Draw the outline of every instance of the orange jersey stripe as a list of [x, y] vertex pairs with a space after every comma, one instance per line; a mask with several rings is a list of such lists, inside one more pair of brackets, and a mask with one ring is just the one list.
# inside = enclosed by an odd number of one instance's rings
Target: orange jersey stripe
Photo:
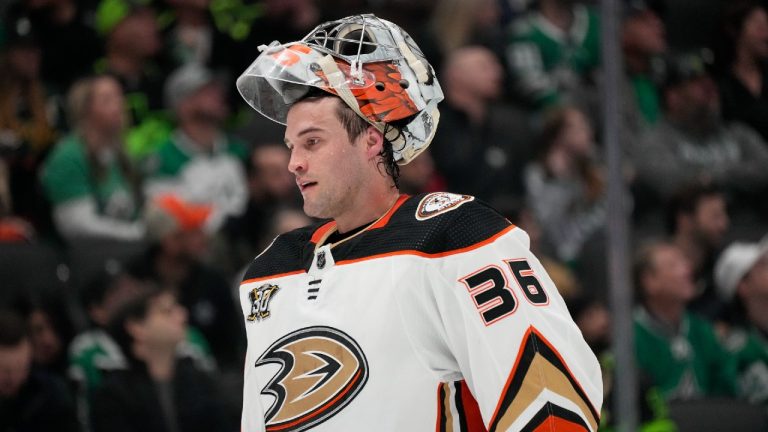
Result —
[[582, 426], [564, 419], [556, 417], [551, 416], [536, 428], [533, 432], [549, 432], [553, 431], [562, 432], [590, 432]]
[[311, 237], [310, 242], [316, 244], [324, 237], [327, 232], [336, 226], [336, 221], [330, 221], [323, 225], [316, 230]]
[[468, 431], [473, 432], [487, 432], [487, 428], [483, 422], [478, 403], [469, 389], [465, 381], [461, 381], [461, 398], [463, 407], [460, 407], [463, 411], [466, 421]]
[[392, 216], [410, 197], [410, 195], [402, 194], [398, 199], [391, 209], [378, 221], [374, 225], [369, 228], [370, 230], [382, 228], [387, 225]]
[[240, 283], [240, 286], [250, 283], [262, 281], [271, 279], [275, 279], [289, 276], [304, 273], [304, 270], [296, 270], [294, 271], [266, 276], [245, 280]]

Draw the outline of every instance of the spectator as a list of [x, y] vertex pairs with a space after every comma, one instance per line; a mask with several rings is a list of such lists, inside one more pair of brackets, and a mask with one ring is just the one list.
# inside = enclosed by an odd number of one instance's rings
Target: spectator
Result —
[[585, 243], [596, 238], [595, 234], [605, 225], [607, 206], [602, 168], [596, 159], [592, 127], [584, 114], [576, 108], [557, 108], [545, 119], [537, 146], [540, 155], [527, 165], [524, 172], [527, 202], [543, 231], [545, 243], [554, 248], [559, 260], [572, 263], [576, 262]]
[[103, 10], [111, 11], [104, 6], [99, 17], [100, 30], [106, 35], [106, 44], [105, 72], [117, 77], [129, 97], [138, 100], [129, 106], [133, 111], [135, 123], [139, 123], [143, 117], [141, 110], [163, 108], [162, 92], [162, 79], [156, 61], [162, 47], [162, 40], [154, 10], [148, 7], [126, 5], [125, 13], [113, 15]]
[[520, 173], [529, 153], [527, 139], [530, 135], [527, 114], [508, 106], [496, 103], [502, 94], [503, 73], [501, 64], [487, 48], [471, 46], [455, 50], [446, 61], [442, 77], [443, 89], [446, 99], [441, 108], [442, 125], [436, 133], [432, 155], [437, 169], [445, 178], [448, 189], [490, 201], [504, 197], [523, 195], [523, 185]]
[[15, 23], [23, 28], [29, 28], [39, 39], [41, 54], [40, 59], [41, 74], [44, 82], [52, 87], [52, 92], [56, 94], [64, 94], [72, 83], [91, 72], [95, 62], [103, 52], [102, 43], [93, 26], [94, 12], [90, 6], [93, 2], [70, 0], [18, 0], [9, 9], [7, 22]]
[[126, 151], [135, 159], [150, 153], [170, 133], [171, 125], [163, 103], [163, 85], [165, 76], [159, 64], [159, 57], [162, 47], [162, 39], [154, 9], [144, 6], [138, 6], [134, 3], [126, 2], [119, 7], [108, 7], [122, 1], [102, 1], [97, 18], [97, 26], [105, 36], [106, 56], [96, 67], [97, 72], [109, 74], [117, 78], [125, 93], [127, 107], [130, 113], [130, 120], [126, 143]]
[[[90, 322], [89, 328], [76, 336], [69, 346], [69, 363], [68, 376], [77, 385], [80, 422], [85, 426], [89, 425], [90, 419], [89, 415], [92, 392], [101, 385], [104, 374], [117, 370], [125, 370], [130, 366], [121, 348], [108, 332], [108, 324], [118, 311], [132, 300], [151, 289], [149, 285], [142, 283], [128, 275], [119, 267], [108, 266], [85, 287], [82, 296], [82, 303]], [[177, 356], [191, 360], [199, 370], [212, 371], [215, 367], [215, 361], [211, 356], [208, 345], [203, 336], [192, 327], [188, 327], [186, 339], [177, 346]]]
[[420, 43], [426, 57], [432, 59], [432, 64], [435, 70], [442, 70], [444, 61], [453, 51], [466, 46], [478, 45], [486, 47], [501, 59], [503, 55], [505, 38], [500, 25], [501, 12], [499, 2], [495, 0], [438, 0], [435, 5], [428, 23], [422, 32], [423, 43]]
[[520, 96], [538, 108], [549, 106], [558, 102], [573, 103], [585, 102], [582, 92], [590, 87], [590, 75], [600, 62], [599, 29], [600, 25], [598, 15], [589, 7], [575, 0], [539, 0], [535, 9], [511, 25], [511, 39], [507, 49], [507, 59], [515, 86]]
[[202, 228], [211, 212], [209, 207], [191, 204], [173, 195], [162, 195], [155, 198], [149, 205], [146, 212], [147, 238], [149, 245], [148, 251], [128, 265], [128, 273], [139, 280], [169, 290], [177, 296], [180, 302], [189, 312], [191, 325], [200, 330], [206, 340], [210, 342], [212, 352], [218, 364], [228, 368], [240, 365], [243, 345], [241, 320], [227, 279], [216, 270], [205, 264], [203, 260], [209, 250], [208, 238]]
[[741, 320], [729, 333], [726, 340], [726, 346], [738, 360], [739, 379], [738, 384], [739, 395], [753, 403], [768, 405], [768, 342], [765, 336], [768, 331], [768, 317], [765, 313], [768, 307], [768, 236], [759, 243], [733, 243], [723, 251], [715, 267], [715, 277], [719, 294], [724, 301], [736, 304]]
[[122, 306], [149, 288], [116, 269], [111, 272], [106, 269], [86, 286], [82, 294], [82, 305], [90, 322], [90, 328], [79, 334], [75, 337], [69, 347], [69, 365], [68, 375], [75, 382], [79, 384], [82, 390], [90, 390], [100, 384], [102, 371], [116, 369], [122, 369], [128, 366], [123, 354], [118, 346], [108, 334], [106, 330], [109, 321]]
[[728, 4], [725, 16], [725, 35], [730, 45], [725, 54], [729, 56], [728, 66], [720, 85], [724, 119], [731, 121], [740, 121], [750, 126], [760, 133], [764, 141], [768, 139], [768, 77], [768, 13], [764, 5], [752, 0], [739, 0]]
[[317, 4], [316, 0], [263, 0], [261, 12], [251, 24], [250, 31], [245, 42], [242, 46], [245, 52], [239, 52], [240, 64], [236, 65], [235, 70], [239, 71], [245, 69], [253, 58], [252, 54], [258, 54], [257, 47], [266, 40], [291, 41], [300, 39], [321, 22], [321, 11]]
[[45, 162], [42, 171], [42, 183], [47, 197], [53, 206], [53, 219], [58, 230], [68, 241], [80, 237], [96, 237], [126, 240], [139, 240], [143, 235], [143, 226], [136, 220], [141, 204], [141, 194], [140, 179], [123, 150], [123, 135], [126, 123], [124, 98], [119, 83], [109, 76], [97, 76], [81, 79], [71, 89], [68, 99], [68, 114], [74, 130], [59, 141]]
[[11, 201], [9, 208], [14, 215], [27, 221], [40, 231], [50, 231], [50, 220], [44, 216], [49, 210], [44, 204], [43, 195], [37, 180], [39, 166], [55, 141], [57, 134], [56, 128], [58, 117], [56, 98], [49, 94], [40, 76], [41, 51], [37, 40], [32, 33], [27, 17], [15, 22], [10, 22], [4, 51], [0, 51], [0, 158], [6, 163], [8, 170]]
[[10, 190], [9, 171], [6, 163], [4, 159], [0, 158], [0, 243], [23, 242], [30, 241], [34, 238], [35, 234], [34, 230], [30, 224], [23, 219], [14, 216], [12, 212], [12, 200]]
[[676, 56], [669, 62], [664, 94], [665, 111], [662, 121], [642, 137], [632, 153], [639, 181], [647, 185], [659, 196], [666, 198], [687, 184], [697, 181], [710, 180], [722, 185], [727, 192], [735, 194], [739, 202], [744, 204], [760, 196], [760, 191], [768, 185], [768, 147], [754, 131], [738, 124], [726, 123], [720, 120], [720, 102], [716, 86], [705, 68], [705, 56], [689, 53]]
[[73, 404], [66, 385], [60, 380], [50, 375], [32, 368], [33, 349], [29, 334], [23, 318], [13, 311], [0, 311], [0, 431], [39, 431], [54, 430], [67, 432], [79, 430]]
[[131, 431], [142, 432], [169, 431], [198, 431], [229, 430], [217, 397], [213, 377], [196, 369], [192, 363], [177, 356], [177, 347], [184, 340], [186, 332], [186, 310], [176, 302], [175, 297], [168, 291], [159, 290], [145, 293], [127, 303], [115, 316], [110, 325], [111, 333], [129, 361], [129, 369], [111, 371], [105, 374], [102, 384], [96, 389], [92, 404], [92, 431], [97, 432]]
[[[614, 430], [620, 421], [614, 416], [615, 412], [614, 384], [616, 380], [616, 360], [611, 348], [611, 315], [605, 304], [586, 293], [566, 300], [570, 312], [583, 334], [586, 340], [599, 359], [603, 376], [605, 398], [606, 402], [603, 406], [600, 430]], [[647, 377], [643, 376], [638, 383], [639, 420], [641, 424], [640, 430], [644, 431], [665, 432], [677, 432], [678, 429], [669, 417], [669, 408], [660, 396], [658, 388], [651, 385]]]
[[233, 269], [238, 270], [257, 255], [273, 238], [268, 233], [270, 221], [279, 210], [286, 207], [299, 208], [299, 194], [295, 179], [287, 169], [290, 156], [290, 152], [284, 143], [272, 141], [256, 145], [250, 154], [247, 172], [248, 200], [245, 211], [241, 216], [230, 219], [226, 227], [228, 240], [234, 250], [235, 265]]
[[723, 304], [717, 297], [713, 279], [713, 267], [730, 227], [730, 222], [725, 195], [716, 186], [704, 184], [694, 184], [680, 190], [673, 198], [668, 207], [667, 228], [673, 242], [685, 255], [692, 268], [693, 276], [697, 289], [696, 297], [690, 305], [691, 309], [712, 320], [720, 318]]
[[150, 177], [147, 183], [148, 196], [169, 192], [176, 194], [188, 201], [212, 206], [212, 213], [208, 219], [206, 229], [212, 233], [218, 232], [230, 217], [238, 216], [244, 212], [247, 200], [246, 178], [244, 169], [245, 145], [223, 131], [223, 124], [228, 114], [224, 87], [211, 72], [198, 65], [190, 64], [175, 71], [168, 79], [165, 90], [167, 104], [175, 113], [177, 125], [170, 138], [147, 160], [145, 167]]
[[662, 56], [667, 50], [667, 45], [664, 25], [654, 9], [644, 0], [631, 0], [625, 5], [623, 24], [621, 32], [622, 42], [622, 48], [625, 64], [625, 79], [623, 92], [625, 96], [624, 111], [624, 132], [635, 138], [644, 130], [657, 122], [661, 115], [661, 106], [659, 94], [659, 64]]
[[236, 54], [234, 48], [234, 42], [230, 36], [218, 30], [213, 22], [213, 17], [210, 11], [211, 0], [165, 0], [166, 5], [171, 9], [173, 20], [163, 31], [165, 38], [165, 60], [169, 62], [171, 71], [185, 64], [196, 63], [215, 70], [229, 70], [228, 65]]
[[641, 302], [634, 314], [635, 344], [637, 364], [640, 372], [651, 380], [652, 385], [657, 386], [666, 400], [687, 399], [706, 396], [729, 396], [734, 394], [736, 378], [736, 364], [718, 342], [713, 327], [709, 322], [686, 311], [686, 307], [696, 294], [690, 263], [680, 249], [669, 241], [658, 241], [642, 246], [638, 251], [633, 269], [634, 282]]

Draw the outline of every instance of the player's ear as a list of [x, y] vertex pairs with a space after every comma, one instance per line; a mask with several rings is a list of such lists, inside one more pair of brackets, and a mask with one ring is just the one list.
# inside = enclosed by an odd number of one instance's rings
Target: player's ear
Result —
[[383, 134], [377, 129], [373, 126], [369, 126], [364, 133], [364, 141], [366, 149], [367, 158], [372, 159], [378, 156], [381, 152], [383, 148], [384, 141]]

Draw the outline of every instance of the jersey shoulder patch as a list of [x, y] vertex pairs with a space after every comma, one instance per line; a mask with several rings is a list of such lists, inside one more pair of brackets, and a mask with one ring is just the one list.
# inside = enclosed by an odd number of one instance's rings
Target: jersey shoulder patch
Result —
[[415, 216], [417, 220], [423, 221], [454, 210], [463, 204], [474, 200], [474, 196], [456, 194], [444, 192], [435, 192], [424, 196], [418, 204]]

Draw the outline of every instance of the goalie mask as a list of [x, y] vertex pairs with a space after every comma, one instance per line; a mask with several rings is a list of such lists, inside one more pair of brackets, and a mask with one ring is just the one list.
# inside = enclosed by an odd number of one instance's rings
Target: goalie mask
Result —
[[428, 146], [434, 136], [439, 119], [437, 105], [443, 98], [443, 93], [431, 67], [418, 47], [406, 32], [391, 22], [367, 14], [348, 17], [319, 25], [300, 41], [283, 44], [274, 42], [268, 46], [259, 46], [261, 53], [237, 80], [237, 88], [245, 100], [257, 111], [274, 121], [285, 124], [288, 109], [315, 87], [338, 96], [353, 110], [384, 134], [385, 138], [392, 143], [394, 158], [401, 165], [407, 164]]

